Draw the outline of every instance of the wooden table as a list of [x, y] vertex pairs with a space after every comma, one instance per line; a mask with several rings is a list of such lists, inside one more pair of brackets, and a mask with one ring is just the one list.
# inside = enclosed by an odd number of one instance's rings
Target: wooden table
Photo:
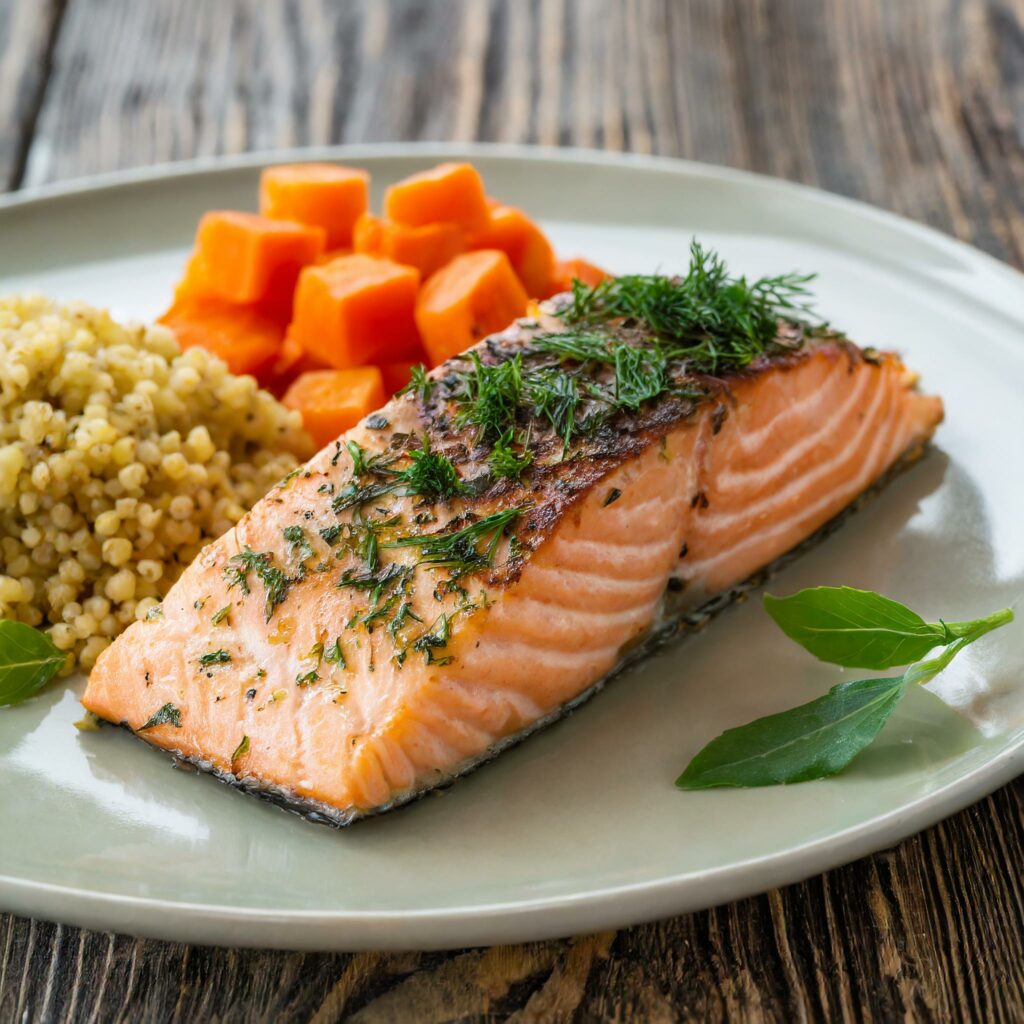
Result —
[[[762, 171], [859, 197], [966, 239], [1015, 266], [1024, 266], [1024, 2], [1017, 0], [264, 0], [0, 0], [0, 187], [17, 188], [119, 168], [204, 155], [329, 142], [435, 139], [567, 144], [667, 154]], [[896, 848], [807, 882], [712, 911], [588, 938], [452, 953], [313, 955], [187, 947], [0, 916], [0, 1022], [14, 1021], [393, 1020], [523, 1019], [1024, 1020], [1024, 778], [994, 796]]]

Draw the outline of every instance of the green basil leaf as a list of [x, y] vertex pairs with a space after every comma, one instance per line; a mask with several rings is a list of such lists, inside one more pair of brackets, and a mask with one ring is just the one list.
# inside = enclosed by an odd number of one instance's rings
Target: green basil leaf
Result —
[[766, 595], [764, 601], [765, 609], [786, 634], [821, 660], [847, 667], [879, 670], [909, 664], [921, 658], [936, 646], [950, 642], [953, 638], [943, 624], [928, 623], [904, 605], [875, 593], [847, 587], [817, 587], [803, 590], [791, 596], [782, 598]]
[[831, 776], [842, 770], [873, 741], [906, 690], [906, 679], [901, 676], [841, 683], [816, 700], [726, 731], [701, 750], [676, 781], [676, 787], [689, 790], [723, 787], [755, 787], [807, 781]]
[[34, 694], [62, 668], [66, 660], [66, 654], [58, 649], [47, 634], [41, 632], [26, 624], [10, 620], [0, 620], [0, 706], [18, 704]]

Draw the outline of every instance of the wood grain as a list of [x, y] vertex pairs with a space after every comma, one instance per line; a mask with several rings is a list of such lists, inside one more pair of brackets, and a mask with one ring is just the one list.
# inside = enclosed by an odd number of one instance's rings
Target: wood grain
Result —
[[[1024, 0], [238, 0], [0, 0], [0, 182], [32, 184], [185, 157], [315, 143], [413, 139], [485, 140], [602, 147], [682, 156], [775, 174], [865, 199], [955, 234], [1020, 267], [1024, 258]], [[208, 949], [145, 941], [0, 916], [0, 1021], [665, 1020], [1024, 1020], [1024, 779], [978, 805], [892, 850], [795, 886], [712, 911], [601, 936], [453, 953], [318, 955]]]
[[28, 144], [32, 137], [51, 68], [52, 55], [65, 7], [65, 0], [35, 0], [16, 3], [0, 2], [0, 190], [19, 187], [23, 177]]

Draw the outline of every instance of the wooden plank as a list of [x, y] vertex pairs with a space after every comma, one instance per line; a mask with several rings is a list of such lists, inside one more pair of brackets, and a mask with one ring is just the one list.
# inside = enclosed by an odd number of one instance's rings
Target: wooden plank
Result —
[[[940, 8], [930, 0], [837, 0], [824, 4], [803, 0], [628, 0], [311, 0], [139, 3], [129, 0], [71, 2], [54, 56], [54, 70], [27, 159], [26, 184], [195, 156], [323, 143], [415, 139], [467, 139], [590, 146], [674, 155], [763, 171], [853, 195], [936, 225], [1011, 261], [1022, 262], [1024, 168], [1019, 137], [1024, 49], [1020, 44], [1021, 0], [975, 0]], [[34, 0], [15, 0], [14, 12], [32, 9]]]
[[517, 1012], [524, 1020], [951, 1020], [1018, 1021], [1024, 1018], [1024, 888], [1019, 867], [1024, 861], [1024, 778], [962, 814], [888, 851], [812, 880], [718, 909], [640, 927], [567, 941], [446, 953], [299, 954], [203, 948], [118, 937], [7, 917], [0, 925], [0, 1020], [125, 1020], [147, 1022], [219, 1020], [332, 1021], [344, 1018], [365, 1022], [503, 1019]]
[[[580, 145], [677, 155], [776, 174], [866, 199], [958, 235], [1019, 266], [1023, 263], [1024, 0], [900, 0], [347, 0], [206, 0], [71, 0], [53, 52], [53, 72], [42, 101], [26, 163], [26, 181], [36, 183], [184, 157], [315, 143], [437, 138]], [[486, 1019], [677, 1020], [1024, 1019], [1024, 779], [973, 808], [889, 851], [805, 883], [719, 909], [607, 935], [448, 954], [307, 955], [206, 949], [117, 937], [0, 917], [0, 1020], [301, 1020]], [[15, 0], [0, 8], [0, 28], [17, 23], [20, 39], [52, 39], [36, 16], [41, 0]], [[22, 54], [17, 83], [43, 74]], [[1, 44], [0, 75], [9, 76], [14, 46]], [[0, 181], [4, 163], [5, 118], [0, 124]]]
[[58, 32], [64, 8], [64, 0], [35, 0], [31, 2], [0, 3], [0, 191], [21, 185], [27, 148], [33, 132], [49, 74], [52, 48]]

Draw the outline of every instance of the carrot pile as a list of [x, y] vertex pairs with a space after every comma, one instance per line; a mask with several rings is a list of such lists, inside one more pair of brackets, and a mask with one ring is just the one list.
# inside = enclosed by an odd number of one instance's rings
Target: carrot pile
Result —
[[529, 302], [570, 288], [574, 277], [593, 284], [608, 276], [584, 260], [559, 261], [542, 229], [521, 210], [488, 198], [479, 172], [469, 163], [446, 163], [400, 181], [387, 189], [381, 215], [369, 211], [369, 176], [365, 171], [329, 164], [311, 163], [269, 167], [261, 177], [258, 214], [225, 210], [207, 212], [199, 222], [193, 250], [170, 307], [160, 319], [175, 331], [183, 348], [199, 345], [223, 359], [234, 374], [250, 374], [302, 414], [306, 428], [320, 446], [329, 443], [405, 385], [415, 364], [436, 365], [526, 314]]

